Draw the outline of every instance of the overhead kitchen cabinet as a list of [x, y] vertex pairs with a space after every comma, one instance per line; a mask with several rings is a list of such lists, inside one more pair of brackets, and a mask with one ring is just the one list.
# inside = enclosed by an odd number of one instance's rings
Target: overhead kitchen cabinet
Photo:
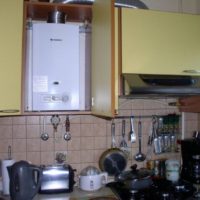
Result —
[[[117, 17], [117, 13], [114, 8], [114, 1], [100, 0], [96, 0], [93, 5], [71, 4], [52, 3], [38, 2], [25, 2], [24, 11], [26, 19], [39, 20], [46, 21], [47, 19], [48, 12], [54, 11], [56, 10], [64, 12], [67, 14], [67, 21], [72, 22], [83, 22], [86, 20], [92, 23], [92, 62], [91, 66], [92, 76], [91, 74], [92, 106], [91, 111], [86, 112], [82, 111], [83, 112], [75, 111], [77, 112], [67, 111], [61, 113], [78, 114], [92, 114], [105, 117], [112, 117], [116, 114], [117, 102], [117, 95], [118, 85], [117, 83], [118, 79], [118, 72], [116, 68], [118, 61], [118, 57], [114, 56], [118, 52], [117, 39], [118, 41], [117, 35], [118, 31], [116, 31], [118, 27], [117, 24], [115, 26], [115, 17]], [[39, 113], [37, 112], [33, 112], [30, 114]], [[24, 74], [26, 73], [24, 70]]]
[[163, 12], [129, 8], [115, 8], [115, 2], [112, 0], [95, 0], [93, 6], [92, 31], [92, 91], [93, 103], [92, 112], [99, 115], [114, 116], [117, 114], [118, 106], [118, 96], [124, 95], [124, 82], [122, 77], [123, 73], [140, 74], [187, 75], [200, 75], [200, 62], [199, 58], [200, 52], [200, 45], [199, 40], [200, 28], [199, 24], [200, 16], [188, 14]]
[[0, 21], [1, 25], [0, 34], [1, 35], [0, 40], [0, 88], [1, 93], [0, 104], [0, 115], [11, 115], [20, 114], [21, 102], [21, 86], [22, 52], [22, 43], [23, 21], [23, 0], [8, 0], [0, 2]]
[[115, 116], [117, 110], [118, 104], [118, 42], [118, 24], [114, 21], [118, 19], [118, 14], [117, 9], [114, 8], [114, 0], [95, 0], [93, 7], [92, 32], [92, 101], [92, 113], [98, 115], [111, 117]]
[[199, 40], [200, 30], [200, 16], [197, 15], [178, 13], [163, 12], [157, 11], [123, 8], [122, 9], [122, 24], [122, 73], [144, 74], [183, 75], [200, 75], [200, 44]]

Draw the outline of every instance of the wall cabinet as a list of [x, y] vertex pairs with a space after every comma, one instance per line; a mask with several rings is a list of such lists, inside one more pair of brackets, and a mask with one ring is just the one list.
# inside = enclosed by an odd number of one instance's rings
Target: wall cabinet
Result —
[[[65, 22], [75, 22], [73, 23], [79, 22], [83, 23], [86, 21], [90, 23], [91, 23], [92, 15], [92, 10], [91, 5], [71, 4], [53, 3], [41, 2], [37, 2], [25, 1], [24, 4], [24, 38], [26, 38], [26, 31], [25, 26], [27, 22], [27, 20], [31, 20], [35, 21], [36, 20], [46, 22], [48, 18], [48, 14], [53, 11], [60, 11], [65, 13], [67, 17]], [[52, 114], [54, 113], [59, 114], [57, 113], [64, 114], [91, 114], [91, 111], [78, 111], [66, 110], [68, 109], [61, 111], [55, 110], [49, 111], [35, 112], [27, 111], [27, 110], [23, 108], [23, 114], [32, 114], [30, 115], [37, 114]], [[26, 79], [28, 72], [26, 72], [26, 68], [25, 63], [26, 63], [28, 58], [26, 56], [26, 42], [25, 40], [24, 47], [24, 55], [23, 53], [24, 61], [23, 75], [24, 79], [23, 82], [26, 82]], [[26, 96], [25, 91], [27, 92], [26, 88], [24, 87], [23, 89], [24, 93], [22, 98], [25, 102]], [[68, 77], [66, 76], [66, 78], [70, 78]], [[25, 105], [25, 103], [22, 104]]]
[[[92, 107], [91, 112], [82, 112], [82, 114], [92, 114], [100, 116], [109, 117], [114, 117], [117, 106], [118, 96], [116, 91], [118, 90], [118, 72], [116, 67], [118, 62], [118, 56], [114, 56], [118, 51], [118, 37], [114, 36], [118, 34], [117, 25], [114, 25], [117, 15], [114, 8], [114, 0], [110, 1], [106, 0], [96, 0], [93, 6], [89, 5], [73, 4], [67, 4], [36, 2], [25, 2], [24, 10], [25, 16], [25, 20], [29, 18], [33, 20], [40, 20], [47, 21], [48, 12], [56, 10], [64, 12], [67, 14], [67, 21], [78, 22], [83, 22], [86, 20], [92, 23], [92, 69], [92, 79], [91, 83], [92, 93]], [[74, 114], [71, 111], [70, 114]]]
[[22, 42], [23, 20], [23, 0], [7, 0], [0, 2], [0, 22], [1, 26], [0, 33], [1, 37], [0, 38], [0, 86], [1, 95], [0, 102], [0, 115], [20, 114], [21, 102], [21, 84], [22, 50]]
[[200, 15], [195, 15], [185, 14], [164, 12], [145, 10], [128, 9], [122, 8], [122, 69], [123, 73], [150, 74], [160, 74], [185, 75], [195, 73], [195, 75], [200, 75], [200, 62], [199, 58], [200, 52], [200, 43], [198, 42], [200, 33]]
[[[200, 75], [200, 61], [199, 63], [200, 46], [198, 42], [200, 31], [199, 21], [200, 19], [198, 15], [181, 14], [180, 5], [180, 1], [171, 0], [172, 6], [168, 5], [168, 11], [173, 9], [174, 13], [135, 9], [124, 8], [118, 9], [114, 9], [114, 1], [100, 0], [95, 0], [93, 7], [93, 14], [92, 27], [93, 31], [92, 50], [92, 61], [93, 73], [92, 75], [93, 83], [98, 90], [93, 91], [94, 104], [93, 107], [97, 112], [97, 114], [101, 114], [102, 112], [106, 115], [111, 116], [115, 116], [118, 106], [118, 100], [117, 98], [120, 93], [120, 76], [122, 72], [125, 73], [165, 74], [179, 74], [186, 75], [194, 73]], [[186, 7], [183, 8], [188, 12]], [[164, 0], [161, 2], [166, 3]], [[145, 21], [143, 25], [143, 20]]]

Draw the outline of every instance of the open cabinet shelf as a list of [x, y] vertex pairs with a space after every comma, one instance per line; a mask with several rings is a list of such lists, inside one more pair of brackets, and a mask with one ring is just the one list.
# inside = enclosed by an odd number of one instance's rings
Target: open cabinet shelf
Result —
[[67, 21], [74, 22], [82, 22], [86, 21], [91, 22], [92, 18], [92, 6], [90, 5], [70, 4], [53, 3], [39, 2], [26, 2], [24, 3], [25, 9], [25, 14], [26, 18], [32, 18], [32, 20], [42, 20], [46, 21], [47, 19], [48, 13], [54, 11], [60, 11], [66, 13], [67, 17]]

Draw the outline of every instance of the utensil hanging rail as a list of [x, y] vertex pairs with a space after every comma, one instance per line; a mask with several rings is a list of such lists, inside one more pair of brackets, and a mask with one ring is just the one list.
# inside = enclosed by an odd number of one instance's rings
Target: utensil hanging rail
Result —
[[113, 119], [126, 119], [127, 118], [128, 119], [133, 116], [135, 118], [139, 118], [137, 119], [142, 118], [154, 118], [152, 117], [158, 118], [164, 116], [162, 115], [132, 115], [128, 116], [117, 116]]

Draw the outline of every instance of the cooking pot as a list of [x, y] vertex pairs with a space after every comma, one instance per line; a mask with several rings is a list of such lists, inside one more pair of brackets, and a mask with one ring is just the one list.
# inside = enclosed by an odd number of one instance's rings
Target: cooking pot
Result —
[[132, 166], [131, 165], [131, 169], [132, 170], [124, 171], [115, 177], [115, 180], [124, 184], [125, 184], [125, 187], [132, 190], [137, 190], [144, 189], [150, 187], [153, 183], [152, 179], [151, 178], [153, 174], [152, 175], [152, 171], [145, 168], [137, 169], [137, 165], [136, 164]]
[[105, 172], [100, 172], [96, 167], [92, 166], [89, 166], [87, 167], [81, 171], [79, 178], [79, 185], [80, 189], [87, 191], [95, 191], [99, 189], [104, 186], [107, 182], [107, 180], [108, 174]]

